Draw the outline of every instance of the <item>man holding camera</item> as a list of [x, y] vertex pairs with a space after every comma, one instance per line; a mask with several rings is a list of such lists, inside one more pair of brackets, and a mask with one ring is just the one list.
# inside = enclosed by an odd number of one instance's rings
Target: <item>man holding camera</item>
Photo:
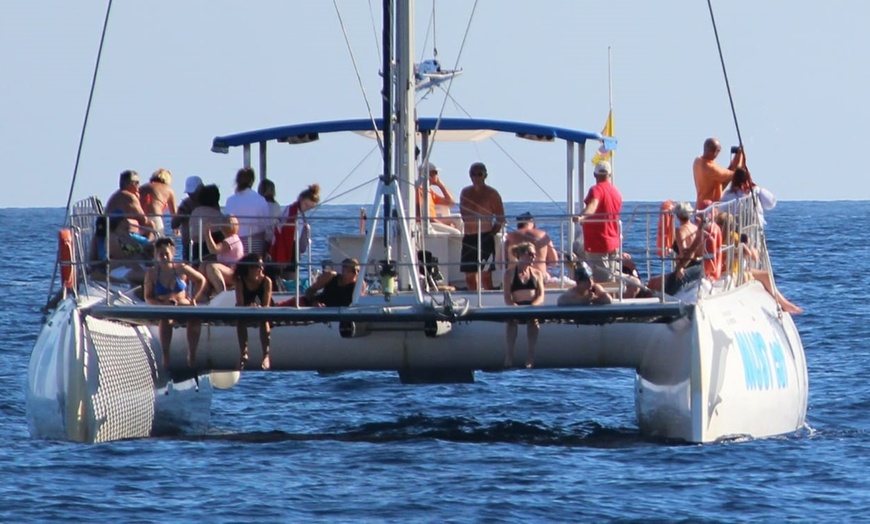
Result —
[[715, 203], [721, 200], [723, 190], [730, 182], [734, 175], [734, 170], [745, 165], [745, 157], [742, 148], [733, 147], [731, 151], [733, 157], [728, 168], [724, 168], [714, 163], [721, 150], [721, 144], [717, 138], [707, 138], [704, 143], [703, 154], [695, 159], [693, 165], [693, 172], [697, 195], [696, 209], [700, 210], [704, 208], [703, 204], [704, 200], [709, 200]]

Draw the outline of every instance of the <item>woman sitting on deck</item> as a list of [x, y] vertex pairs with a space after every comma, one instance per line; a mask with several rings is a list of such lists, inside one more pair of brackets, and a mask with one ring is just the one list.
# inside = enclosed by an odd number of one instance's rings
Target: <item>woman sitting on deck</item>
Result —
[[218, 224], [224, 220], [220, 205], [220, 191], [217, 185], [211, 184], [201, 187], [199, 194], [199, 204], [191, 213], [189, 221], [189, 236], [191, 244], [190, 258], [194, 267], [198, 268], [202, 261], [212, 261], [216, 258], [209, 251], [205, 238], [209, 233], [213, 238], [214, 243], [218, 244], [222, 242], [223, 235]]
[[239, 229], [238, 218], [230, 214], [226, 218], [227, 223], [220, 227], [224, 238], [220, 243], [216, 243], [211, 235], [203, 235], [209, 252], [217, 257], [217, 262], [204, 262], [199, 268], [206, 276], [212, 289], [212, 294], [216, 295], [234, 287], [233, 272], [238, 262], [244, 255], [244, 250], [241, 239], [238, 235]]
[[[155, 242], [155, 256], [156, 264], [148, 270], [145, 277], [144, 294], [147, 303], [153, 305], [171, 305], [194, 306], [206, 288], [206, 279], [201, 273], [182, 262], [175, 262], [175, 243], [171, 237], [162, 237]], [[162, 349], [164, 369], [169, 367], [170, 357], [169, 351], [172, 337], [173, 321], [168, 318], [159, 321], [159, 336]], [[195, 363], [201, 325], [200, 321], [187, 321], [188, 363], [192, 367]], [[192, 293], [194, 287], [196, 292]]]
[[666, 275], [653, 277], [648, 284], [649, 288], [656, 291], [663, 291], [669, 295], [673, 295], [690, 283], [701, 279], [704, 275], [703, 255], [704, 249], [704, 238], [703, 231], [691, 221], [693, 210], [691, 203], [681, 202], [675, 208], [674, 212], [680, 223], [674, 239], [673, 248], [676, 258], [674, 271]]
[[[768, 293], [775, 298], [782, 310], [791, 314], [798, 314], [803, 313], [803, 309], [789, 300], [777, 290], [773, 289], [770, 273], [766, 270], [751, 266], [750, 263], [758, 261], [759, 257], [758, 251], [750, 245], [748, 235], [737, 233], [734, 217], [730, 212], [719, 212], [716, 217], [716, 222], [725, 234], [726, 240], [730, 242], [732, 253], [732, 259], [730, 272], [733, 277], [737, 276], [742, 265], [748, 279], [754, 279], [760, 282]], [[722, 275], [729, 275], [728, 257], [723, 257], [722, 264]]]
[[[264, 272], [264, 264], [262, 256], [256, 253], [249, 253], [239, 260], [234, 271], [234, 275], [236, 294], [236, 307], [270, 307], [272, 303], [272, 281]], [[260, 321], [259, 325], [260, 329], [260, 339], [263, 356], [261, 363], [261, 368], [267, 371], [270, 367], [270, 334], [271, 326], [268, 321]], [[248, 352], [248, 323], [240, 320], [237, 324], [237, 333], [240, 350], [240, 367], [243, 369], [249, 357]]]

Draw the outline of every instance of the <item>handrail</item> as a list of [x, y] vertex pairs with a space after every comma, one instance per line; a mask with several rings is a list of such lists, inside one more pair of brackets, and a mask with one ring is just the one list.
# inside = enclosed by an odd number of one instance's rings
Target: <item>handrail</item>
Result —
[[[722, 245], [717, 253], [705, 253], [707, 259], [721, 257], [722, 278], [717, 284], [720, 289], [731, 289], [750, 280], [750, 269], [769, 270], [761, 224], [748, 196], [736, 201], [715, 203], [712, 207], [697, 214], [712, 216], [718, 213], [730, 213], [732, 222], [731, 231], [724, 231]], [[89, 292], [89, 284], [97, 274], [94, 270], [103, 269], [98, 279], [104, 283], [107, 299], [116, 283], [111, 274], [114, 265], [125, 263], [110, 249], [106, 248], [106, 256], [99, 260], [95, 255], [95, 224], [104, 219], [106, 246], [111, 246], [115, 232], [110, 231], [111, 218], [129, 218], [124, 215], [108, 217], [103, 214], [99, 199], [93, 197], [76, 203], [72, 209], [70, 221], [76, 255], [70, 264], [75, 266], [80, 291]], [[584, 219], [592, 223], [616, 221], [622, 240], [616, 254], [620, 258], [628, 252], [637, 266], [644, 282], [652, 276], [654, 267], [659, 266], [663, 275], [675, 257], [667, 251], [662, 257], [654, 252], [655, 228], [660, 211], [655, 204], [639, 204], [618, 219], [591, 216]], [[573, 239], [567, 238], [568, 223], [573, 216], [562, 214], [535, 214], [535, 227], [549, 232], [558, 254], [555, 262], [548, 266], [549, 272], [568, 277], [571, 269], [566, 254], [574, 254]], [[329, 251], [334, 247], [317, 242], [309, 246], [305, 253], [301, 253], [301, 221], [297, 220], [297, 236], [296, 259], [301, 258], [293, 287], [286, 289], [300, 298], [304, 277], [312, 281], [317, 272], [314, 260], [318, 255], [329, 261]], [[358, 206], [344, 214], [312, 214], [305, 217], [315, 230], [354, 236], [360, 235]], [[191, 263], [206, 261], [205, 253], [198, 253], [196, 241], [207, 228], [216, 228], [227, 223], [223, 218], [193, 216], [189, 223], [191, 242]], [[369, 278], [378, 270], [380, 257], [374, 254], [364, 258], [355, 252], [344, 255], [360, 258], [364, 278]], [[495, 260], [497, 271], [502, 272], [510, 262], [502, 243]], [[407, 266], [413, 268], [410, 274], [420, 275], [418, 259], [406, 262], [396, 261], [397, 267]], [[624, 300], [625, 285], [619, 275], [614, 275], [620, 285], [615, 293], [617, 302]], [[449, 270], [460, 265], [460, 260], [440, 259], [438, 265]], [[152, 260], [139, 257], [132, 259], [144, 269], [152, 264]], [[744, 256], [753, 248], [758, 250], [758, 257], [750, 260]], [[483, 288], [478, 286], [478, 306], [483, 304]], [[502, 240], [513, 229], [505, 226], [500, 235]], [[453, 242], [459, 242], [459, 235], [443, 234]], [[180, 240], [175, 231], [167, 229], [164, 233]], [[370, 294], [378, 294], [377, 284], [370, 288]], [[427, 282], [426, 292], [436, 291]], [[734, 241], [742, 234], [744, 242]], [[275, 266], [274, 262], [266, 261], [266, 265]], [[661, 301], [670, 300], [662, 295]], [[333, 250], [333, 255], [342, 252]]]

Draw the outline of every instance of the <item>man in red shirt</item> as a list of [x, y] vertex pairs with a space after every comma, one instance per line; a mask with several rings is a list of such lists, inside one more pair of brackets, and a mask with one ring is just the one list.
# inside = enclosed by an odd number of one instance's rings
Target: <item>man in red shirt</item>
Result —
[[612, 281], [614, 275], [620, 271], [619, 251], [621, 240], [619, 217], [622, 206], [622, 196], [611, 182], [611, 165], [606, 160], [596, 164], [594, 170], [596, 184], [591, 187], [584, 201], [586, 205], [577, 221], [582, 222], [585, 257], [593, 269], [593, 276], [596, 281]]

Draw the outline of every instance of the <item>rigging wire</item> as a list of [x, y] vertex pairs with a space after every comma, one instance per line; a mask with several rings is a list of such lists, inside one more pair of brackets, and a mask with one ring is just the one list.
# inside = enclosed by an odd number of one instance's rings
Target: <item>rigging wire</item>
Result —
[[369, 0], [369, 8], [371, 24], [372, 29], [374, 38], [376, 51], [378, 56], [378, 63], [382, 62], [381, 50], [374, 16], [374, 12], [372, 6], [372, 0]]
[[[369, 152], [361, 158], [358, 162], [332, 190], [331, 192], [324, 197], [323, 202], [324, 203], [330, 200], [335, 192], [353, 175], [354, 175], [367, 159], [379, 148], [374, 147], [369, 150]], [[333, 198], [338, 198], [367, 184], [367, 182], [337, 195]]]
[[719, 56], [723, 74], [731, 109], [735, 127], [738, 138], [738, 143], [741, 148], [743, 146], [742, 138], [738, 122], [729, 80], [726, 68], [722, 49], [712, 6], [712, 0], [707, 0], [708, 7], [716, 41]]
[[[744, 147], [737, 117], [729, 80], [723, 54], [711, 0], [707, 0], [708, 8], [710, 14], [723, 74], [738, 140], [739, 147], [742, 149]], [[762, 256], [764, 260], [764, 264], [770, 276], [771, 289], [778, 294], [778, 288], [776, 284], [769, 252], [767, 247], [765, 231], [762, 228], [760, 231], [760, 240], [762, 247]], [[750, 187], [749, 195], [750, 194], [753, 206], [753, 211], [757, 217], [758, 210], [761, 206], [757, 192]], [[780, 312], [783, 307], [777, 302], [777, 308]]]
[[[494, 136], [488, 139], [495, 144], [498, 149], [502, 151], [507, 158], [539, 189], [561, 213], [566, 213], [567, 209], [560, 205], [537, 181], [499, 142]], [[457, 108], [469, 118], [474, 118], [456, 99], [448, 94], [447, 96]]]
[[[108, 0], [97, 56], [95, 62], [89, 94], [79, 140], [65, 211], [64, 227], [71, 225], [70, 210], [82, 153], [84, 139], [87, 127], [90, 111], [92, 105], [99, 68], [107, 30], [112, 4], [112, 0]], [[58, 273], [60, 269], [60, 256], [55, 263], [49, 286], [47, 300], [43, 312], [47, 311], [53, 299], [52, 294]], [[62, 288], [59, 293], [64, 293]]]
[[[432, 135], [431, 146], [426, 156], [423, 160], [424, 165], [428, 162], [432, 150], [436, 143], [437, 134], [447, 101], [450, 96], [450, 91], [456, 77], [452, 76], [448, 82], [448, 86], [445, 92], [445, 97], [442, 103]], [[458, 52], [456, 61], [452, 70], [458, 70], [460, 61], [471, 27], [479, 0], [475, 0], [471, 10], [461, 44]]]
[[433, 3], [433, 12], [430, 16], [429, 22], [427, 24], [426, 28], [426, 32], [423, 40], [423, 44], [420, 49], [420, 57], [419, 61], [422, 62], [425, 58], [425, 49], [428, 43], [429, 36], [433, 26], [434, 12], [434, 1]]
[[105, 41], [112, 3], [113, 0], [108, 0], [97, 56], [96, 59], [85, 113], [81, 130], [71, 182], [66, 206], [65, 217], [65, 224], [69, 224], [70, 209], [80, 163], [81, 155], [91, 107], [94, 95], [96, 82], [98, 77], [99, 66], [101, 62], [101, 57]]
[[[346, 44], [362, 94], [368, 111], [369, 117], [372, 123], [372, 128], [375, 133], [377, 142], [382, 154], [385, 150], [381, 136], [377, 132], [376, 120], [372, 111], [356, 60], [353, 51], [344, 22], [337, 4], [337, 0], [332, 0], [336, 13]], [[385, 75], [390, 74], [389, 72], [384, 72]]]
[[437, 44], [437, 36], [436, 13], [436, 0], [432, 0], [432, 12], [431, 16], [432, 22], [433, 44], [433, 58], [437, 60], [438, 53]]
[[[377, 176], [366, 180], [355, 186], [350, 188], [343, 192], [333, 196], [334, 191], [332, 192], [317, 205], [321, 206], [331, 202], [332, 200], [336, 200], [355, 192], [367, 186], [375, 184], [380, 178], [380, 176]], [[375, 147], [371, 150], [374, 151]]]

